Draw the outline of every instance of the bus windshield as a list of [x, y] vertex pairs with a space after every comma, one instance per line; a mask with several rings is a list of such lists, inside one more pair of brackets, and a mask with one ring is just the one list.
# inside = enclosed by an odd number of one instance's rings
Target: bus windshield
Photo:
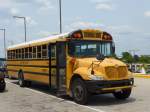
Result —
[[70, 42], [69, 45], [69, 54], [73, 56], [78, 56], [76, 57], [80, 56], [78, 57], [83, 56], [87, 57], [91, 56], [95, 56], [99, 54], [103, 54], [105, 57], [110, 56], [113, 54], [112, 49], [112, 42], [105, 42], [89, 41], [73, 41], [75, 42]]

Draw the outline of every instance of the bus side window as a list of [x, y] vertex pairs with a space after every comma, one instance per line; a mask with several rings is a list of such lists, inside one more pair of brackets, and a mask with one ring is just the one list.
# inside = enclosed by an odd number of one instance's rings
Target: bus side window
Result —
[[18, 58], [21, 59], [22, 58], [21, 53], [21, 49], [19, 49], [18, 52]]
[[11, 52], [11, 59], [16, 59], [16, 51], [14, 50], [12, 51]]
[[25, 48], [25, 59], [28, 59], [28, 48]]
[[14, 51], [11, 50], [10, 53], [10, 59], [14, 59]]
[[47, 58], [47, 48], [48, 50], [47, 45], [42, 45], [42, 58], [45, 58], [43, 59]]
[[51, 45], [51, 58], [56, 58], [56, 45]]
[[21, 51], [22, 59], [24, 59], [24, 56], [25, 52], [23, 51], [25, 51], [23, 47], [22, 49], [22, 53]]
[[32, 47], [29, 47], [29, 59], [32, 59]]
[[17, 48], [16, 53], [16, 59], [18, 59], [19, 55], [19, 50]]
[[35, 60], [37, 57], [36, 52], [37, 54], [37, 47], [35, 45], [33, 48], [33, 54], [32, 55]]
[[7, 52], [8, 57], [7, 55], [8, 59], [11, 59], [11, 52], [9, 51], [7, 51]]
[[37, 46], [37, 58], [41, 59], [41, 46]]

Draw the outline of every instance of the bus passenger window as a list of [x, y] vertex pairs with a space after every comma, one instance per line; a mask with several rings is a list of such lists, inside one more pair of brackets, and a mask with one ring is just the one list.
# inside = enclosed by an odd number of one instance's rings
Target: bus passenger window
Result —
[[11, 50], [11, 57], [12, 59], [16, 59], [16, 53], [14, 49], [12, 52]]
[[23, 48], [21, 53], [22, 57], [23, 60], [24, 58], [24, 48]]
[[33, 58], [32, 57], [32, 47], [29, 47], [29, 59]]
[[11, 57], [11, 52], [9, 51], [7, 51], [8, 59], [12, 58]]
[[18, 52], [18, 58], [21, 59], [21, 49], [19, 49]]
[[53, 45], [51, 47], [51, 57], [54, 57], [55, 59], [56, 55], [56, 47], [57, 46]]
[[19, 50], [17, 48], [16, 53], [16, 59], [18, 59], [19, 55]]
[[25, 48], [25, 58], [28, 59], [28, 48]]
[[36, 51], [37, 53], [37, 49], [35, 45], [33, 48], [33, 54], [32, 55], [35, 60], [37, 58]]
[[37, 58], [41, 58], [41, 46], [37, 46]]
[[47, 45], [42, 45], [42, 58], [47, 58]]

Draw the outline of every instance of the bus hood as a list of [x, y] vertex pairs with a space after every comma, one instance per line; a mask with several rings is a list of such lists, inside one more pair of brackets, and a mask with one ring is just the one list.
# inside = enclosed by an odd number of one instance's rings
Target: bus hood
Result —
[[116, 59], [112, 58], [106, 58], [102, 61], [99, 61], [95, 58], [86, 58], [82, 59], [78, 59], [77, 58], [75, 67], [76, 69], [79, 68], [87, 68], [88, 73], [87, 71], [88, 76], [90, 74], [91, 74], [92, 69], [94, 71], [94, 75], [97, 75], [105, 77], [103, 78], [109, 80], [113, 80], [126, 79], [128, 75], [128, 70], [126, 64]]
[[93, 62], [93, 65], [99, 64], [99, 66], [108, 67], [117, 66], [115, 65], [120, 66], [126, 66], [126, 64], [122, 62], [121, 61], [114, 58], [105, 58], [102, 62], [101, 60], [99, 61], [95, 58], [86, 58], [82, 59], [77, 59], [76, 62], [78, 67], [90, 67]]

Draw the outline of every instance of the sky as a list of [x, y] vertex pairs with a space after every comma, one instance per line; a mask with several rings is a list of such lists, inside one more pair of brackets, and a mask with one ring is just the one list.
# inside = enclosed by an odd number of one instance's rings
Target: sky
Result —
[[[113, 36], [116, 46], [116, 52], [119, 57], [122, 52], [129, 52], [133, 53], [132, 50], [136, 50], [136, 54], [143, 55], [150, 55], [150, 8], [149, 3], [150, 5], [150, 0], [62, 0], [62, 16], [63, 32], [70, 32], [74, 30], [80, 29], [93, 28], [100, 29], [109, 32]], [[0, 0], [0, 28], [6, 28], [6, 42], [7, 46], [24, 42], [24, 31], [23, 20], [19, 19], [14, 19], [13, 16], [23, 16], [27, 18], [27, 41], [43, 38], [51, 35], [59, 33], [59, 0]], [[3, 37], [3, 33], [4, 32], [0, 31], [0, 57], [4, 57]]]

